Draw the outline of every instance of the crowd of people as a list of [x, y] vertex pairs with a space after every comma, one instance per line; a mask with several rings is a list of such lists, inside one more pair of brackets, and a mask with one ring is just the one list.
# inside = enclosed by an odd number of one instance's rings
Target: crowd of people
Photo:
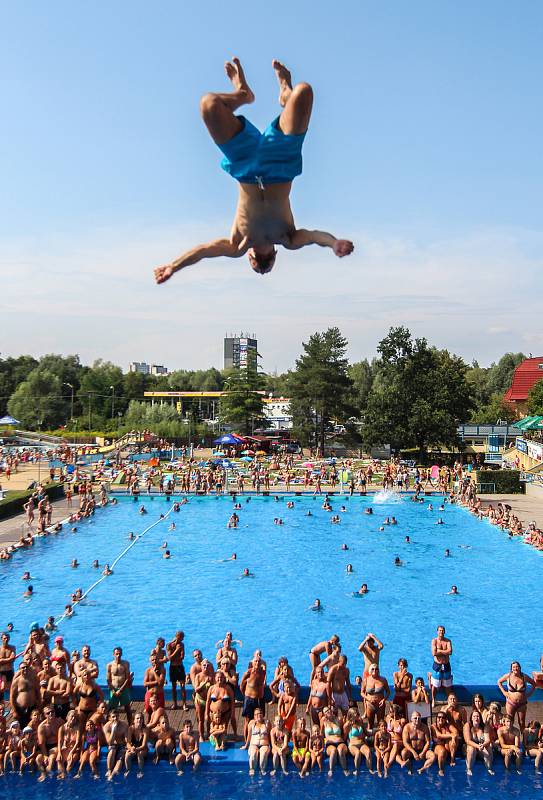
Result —
[[[0, 648], [0, 772], [35, 772], [40, 782], [50, 775], [79, 777], [87, 771], [98, 779], [102, 760], [107, 780], [135, 769], [140, 778], [147, 764], [165, 761], [180, 774], [186, 769], [197, 770], [202, 760], [201, 743], [208, 740], [217, 752], [240, 743], [247, 750], [249, 774], [297, 770], [302, 778], [314, 770], [358, 774], [362, 769], [386, 779], [391, 769], [423, 772], [433, 769], [442, 777], [447, 766], [454, 767], [458, 757], [465, 757], [465, 769], [470, 776], [478, 758], [492, 776], [495, 757], [502, 760], [506, 769], [521, 771], [523, 763], [532, 760], [538, 773], [543, 767], [543, 729], [537, 721], [527, 720], [529, 698], [538, 687], [543, 689], [543, 656], [539, 670], [528, 676], [517, 661], [496, 681], [504, 703], [486, 702], [482, 695], [474, 694], [469, 708], [461, 706], [454, 691], [451, 664], [453, 646], [441, 625], [430, 647], [432, 662], [427, 685], [423, 677], [412, 677], [406, 658], [400, 658], [390, 684], [378, 667], [383, 644], [371, 631], [358, 646], [363, 658], [363, 676], [353, 680], [337, 634], [314, 645], [309, 654], [310, 670], [309, 686], [304, 690], [287, 658], [280, 658], [275, 668], [269, 670], [260, 650], [255, 651], [243, 672], [238, 669], [238, 643], [229, 632], [216, 646], [215, 658], [204, 658], [200, 649], [193, 649], [191, 667], [185, 671], [185, 634], [178, 630], [169, 642], [159, 637], [149, 655], [149, 665], [143, 676], [144, 703], [133, 703], [134, 674], [120, 647], [115, 647], [102, 679], [88, 643], [70, 653], [51, 619], [43, 629], [35, 622], [19, 652], [4, 631]], [[186, 714], [176, 730], [168, 710], [180, 709]], [[172, 703], [167, 710], [165, 689], [169, 679]], [[236, 707], [240, 705], [243, 728], [239, 732]], [[189, 686], [195, 725], [189, 712]]]

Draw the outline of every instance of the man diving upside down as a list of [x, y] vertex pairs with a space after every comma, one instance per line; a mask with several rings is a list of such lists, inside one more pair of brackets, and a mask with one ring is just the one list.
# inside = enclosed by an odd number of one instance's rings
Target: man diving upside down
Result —
[[331, 248], [338, 257], [349, 255], [353, 250], [353, 242], [336, 238], [330, 233], [296, 228], [289, 199], [293, 179], [302, 172], [302, 147], [311, 116], [313, 93], [310, 84], [300, 83], [292, 87], [290, 71], [276, 59], [272, 62], [279, 82], [279, 102], [284, 111], [262, 133], [243, 116], [234, 113], [239, 107], [254, 102], [254, 95], [247, 82], [239, 59], [234, 58], [224, 66], [234, 88], [232, 93], [210, 93], [203, 96], [201, 102], [202, 116], [212, 138], [224, 155], [220, 166], [239, 182], [239, 199], [230, 237], [199, 245], [168, 264], [154, 269], [157, 284], [165, 283], [175, 272], [205, 259], [223, 256], [237, 258], [247, 254], [253, 271], [263, 274], [270, 272], [275, 262], [277, 244], [293, 251], [312, 244]]

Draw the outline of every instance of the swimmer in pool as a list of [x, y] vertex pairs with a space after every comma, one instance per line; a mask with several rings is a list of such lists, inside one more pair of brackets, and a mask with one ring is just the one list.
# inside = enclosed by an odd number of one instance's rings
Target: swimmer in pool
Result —
[[379, 528], [379, 532], [383, 532], [385, 530], [384, 526], [380, 526]]
[[451, 550], [447, 549], [445, 551], [445, 557], [450, 557], [450, 551]]
[[435, 524], [438, 525], [442, 525], [444, 524], [444, 520], [441, 518], [439, 518], [436, 522]]
[[309, 510], [308, 510], [305, 516], [307, 517], [311, 517], [312, 515], [311, 511]]
[[172, 522], [169, 526], [168, 530], [171, 531], [175, 531], [176, 527], [175, 522]]
[[351, 573], [353, 573], [353, 569], [352, 564], [348, 564], [346, 568], [346, 572], [350, 574]]
[[217, 239], [191, 249], [170, 263], [155, 269], [155, 279], [158, 284], [164, 283], [176, 272], [205, 259], [220, 257], [238, 258], [246, 254], [253, 270], [262, 276], [273, 269], [277, 253], [276, 244], [288, 250], [296, 250], [312, 244], [331, 249], [340, 259], [352, 253], [354, 246], [351, 241], [339, 239], [327, 232], [296, 228], [290, 204], [291, 181], [302, 172], [302, 146], [310, 121], [313, 99], [312, 87], [306, 83], [299, 83], [293, 87], [289, 70], [277, 60], [271, 62], [279, 83], [279, 103], [283, 111], [262, 133], [245, 117], [234, 114], [238, 108], [255, 100], [238, 57], [225, 63], [226, 74], [232, 83], [234, 91], [230, 93], [208, 93], [203, 96], [200, 104], [203, 120], [214, 142], [223, 153], [222, 168], [240, 183], [238, 205], [229, 237]]
[[92, 564], [92, 567], [95, 568], [99, 568], [99, 561], [96, 559], [95, 559]]
[[77, 560], [77, 558], [74, 558], [71, 563], [71, 567], [74, 568], [75, 568], [79, 567], [79, 563]]
[[[142, 516], [143, 515], [147, 513], [147, 511], [144, 505], [142, 505], [139, 510], [139, 512]], [[162, 514], [161, 516], [163, 516]]]
[[27, 581], [25, 580], [30, 580], [32, 579], [31, 575], [29, 571], [25, 571], [21, 579]]
[[168, 545], [167, 541], [164, 541], [161, 546], [161, 549], [165, 549], [169, 546]]
[[453, 585], [448, 593], [448, 595], [458, 595], [459, 593], [458, 589], [456, 585]]
[[130, 540], [134, 540], [136, 537], [134, 533], [132, 532], [130, 532], [128, 536], [129, 541]]
[[23, 592], [23, 597], [28, 599], [33, 596], [34, 593], [32, 585], [28, 585], [28, 586], [24, 593]]
[[395, 566], [400, 567], [404, 565], [404, 561], [403, 563], [399, 556], [396, 556], [394, 562]]
[[345, 543], [344, 542], [341, 546], [341, 548], [344, 552], [345, 551], [349, 550], [348, 545]]
[[353, 593], [354, 596], [362, 596], [368, 593], [368, 588], [366, 583], [363, 583], [358, 591]]
[[347, 510], [345, 506], [341, 506], [340, 512], [343, 513], [347, 512]]
[[369, 507], [365, 509], [364, 513], [368, 515], [372, 515], [373, 513], [373, 509], [370, 507]]
[[105, 576], [109, 576], [109, 575], [113, 574], [113, 572], [110, 567], [108, 563], [106, 563], [103, 570], [102, 574]]
[[309, 608], [309, 610], [317, 612], [323, 611], [323, 607], [319, 598], [316, 598], [314, 602]]
[[393, 516], [392, 515], [390, 522], [391, 525], [397, 525], [398, 523], [395, 517]]
[[242, 575], [241, 574], [240, 578], [246, 578], [251, 577], [251, 578], [255, 577], [254, 573], [250, 572], [248, 568], [244, 568]]
[[433, 506], [432, 503], [429, 503], [427, 507], [428, 512], [433, 510]]
[[405, 543], [411, 543], [410, 537], [407, 535], [405, 538]]
[[165, 559], [170, 559], [171, 557], [171, 555], [170, 550], [165, 550], [162, 557]]

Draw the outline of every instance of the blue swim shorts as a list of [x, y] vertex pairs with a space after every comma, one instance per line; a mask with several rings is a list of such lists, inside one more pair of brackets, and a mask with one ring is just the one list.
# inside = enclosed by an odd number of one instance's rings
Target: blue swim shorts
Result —
[[452, 686], [453, 680], [450, 664], [441, 664], [434, 661], [433, 666], [431, 680], [432, 685], [436, 688], [444, 687], [447, 688]]
[[279, 116], [262, 133], [248, 120], [240, 114], [238, 118], [243, 125], [242, 130], [231, 139], [218, 147], [224, 155], [220, 167], [241, 183], [256, 184], [269, 184], [290, 182], [302, 172], [302, 146], [306, 134], [286, 135], [278, 127]]

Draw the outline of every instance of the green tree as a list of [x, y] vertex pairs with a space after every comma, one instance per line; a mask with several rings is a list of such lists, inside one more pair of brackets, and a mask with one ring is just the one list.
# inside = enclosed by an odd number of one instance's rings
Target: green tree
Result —
[[389, 335], [377, 346], [380, 357], [375, 366], [376, 374], [368, 399], [363, 429], [363, 438], [367, 446], [389, 443], [395, 451], [416, 447], [422, 459], [429, 447], [444, 445], [453, 446], [458, 443], [457, 426], [468, 418], [472, 402], [466, 377], [467, 366], [462, 359], [446, 351], [429, 347], [425, 338], [413, 340], [408, 329], [404, 327], [390, 328]]
[[264, 412], [263, 392], [264, 380], [262, 376], [249, 370], [235, 370], [226, 381], [220, 403], [220, 416], [221, 420], [237, 428], [243, 433], [250, 433], [265, 421]]
[[81, 377], [78, 395], [83, 410], [82, 427], [86, 426], [89, 430], [106, 428], [111, 425], [116, 426], [117, 411], [125, 412], [126, 404], [123, 392], [123, 377], [122, 370], [110, 362], [99, 359], [92, 366], [85, 369]]
[[369, 395], [372, 385], [374, 377], [374, 371], [368, 360], [364, 359], [349, 366], [348, 371], [349, 376], [352, 382], [352, 402], [357, 412], [358, 417], [363, 416], [366, 408]]
[[324, 454], [326, 429], [332, 420], [341, 422], [352, 413], [352, 407], [349, 401], [352, 383], [348, 373], [348, 362], [346, 357], [347, 341], [336, 326], [322, 333], [314, 333], [307, 343], [302, 344], [304, 351], [296, 361], [296, 369], [290, 374], [289, 389], [294, 428], [301, 441], [306, 444], [312, 440]]
[[59, 377], [46, 369], [40, 369], [39, 367], [31, 371], [25, 381], [20, 382], [11, 397], [8, 404], [8, 410], [11, 415], [20, 421], [24, 427], [32, 429], [54, 429], [65, 423], [69, 412], [69, 406], [62, 396], [61, 381]]
[[513, 422], [516, 418], [515, 410], [513, 406], [505, 401], [501, 393], [494, 393], [491, 397], [488, 403], [478, 407], [472, 414], [470, 421], [476, 424], [496, 424], [498, 420], [505, 421], [509, 423]]
[[543, 415], [543, 378], [533, 386], [528, 395], [527, 402], [528, 413], [531, 415]]
[[8, 402], [11, 396], [15, 391], [19, 383], [26, 379], [32, 370], [38, 366], [38, 361], [34, 358], [28, 355], [23, 355], [16, 358], [10, 357], [4, 359], [0, 359], [0, 416], [4, 416], [8, 410]]

